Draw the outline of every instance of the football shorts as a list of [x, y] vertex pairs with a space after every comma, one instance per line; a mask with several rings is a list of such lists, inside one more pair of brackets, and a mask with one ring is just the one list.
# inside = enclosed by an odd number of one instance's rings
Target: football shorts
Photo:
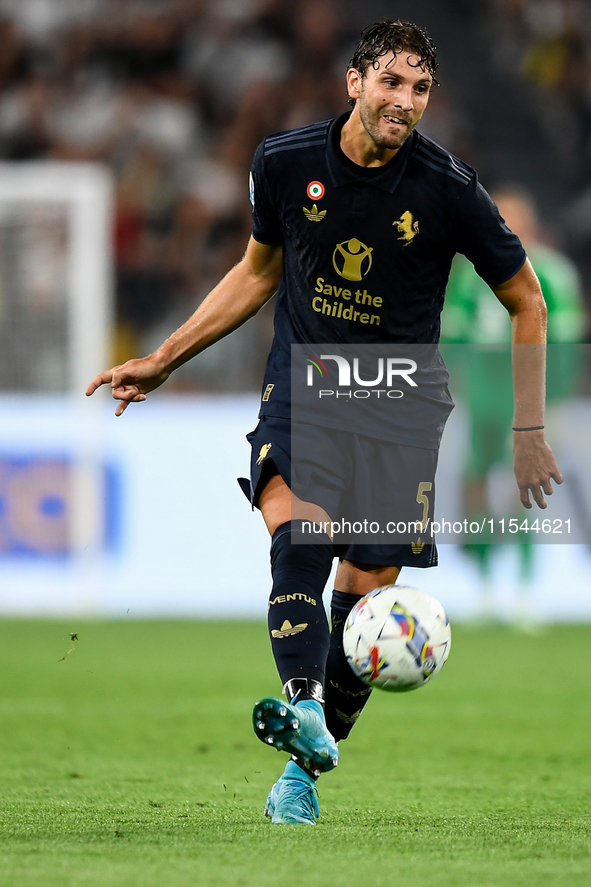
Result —
[[320, 426], [291, 423], [288, 419], [263, 416], [254, 430], [246, 436], [251, 445], [251, 481], [241, 478], [239, 483], [254, 507], [259, 507], [259, 495], [269, 477], [278, 473], [299, 499], [319, 505], [331, 519], [331, 526], [310, 525], [310, 542], [318, 541], [324, 531], [332, 535], [335, 555], [350, 562], [379, 566], [407, 566], [428, 567], [437, 565], [437, 550], [431, 530], [438, 450], [406, 446]]

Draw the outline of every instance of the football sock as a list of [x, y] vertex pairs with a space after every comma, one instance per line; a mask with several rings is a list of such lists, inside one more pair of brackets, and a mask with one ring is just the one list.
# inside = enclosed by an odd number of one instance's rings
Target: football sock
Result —
[[324, 703], [324, 686], [319, 681], [307, 678], [296, 678], [288, 681], [283, 687], [283, 691], [291, 703], [295, 704], [304, 700], [308, 700], [312, 699], [322, 704]]
[[332, 625], [326, 670], [325, 693], [325, 712], [327, 727], [337, 741], [347, 738], [367, 701], [372, 690], [354, 674], [346, 659], [343, 648], [343, 631], [346, 620], [351, 610], [360, 599], [359, 596], [335, 590], [331, 602], [331, 617]]
[[328, 536], [325, 543], [292, 543], [292, 534], [299, 534], [308, 540], [310, 534], [302, 534], [302, 520], [285, 522], [273, 533], [271, 549], [271, 568], [273, 584], [269, 602], [268, 623], [272, 649], [278, 671], [283, 684], [293, 683], [292, 692], [298, 702], [306, 698], [314, 698], [321, 702], [318, 685], [323, 689], [329, 641], [329, 627], [322, 599], [323, 591], [332, 567], [333, 549]]
[[302, 780], [312, 784], [316, 782], [318, 777], [316, 777], [307, 769], [298, 763], [297, 759], [292, 758], [288, 762], [284, 771], [283, 777], [288, 778], [293, 778]]
[[298, 770], [303, 772], [309, 780], [315, 783], [317, 782], [321, 774], [316, 771], [312, 771], [301, 762], [292, 754], [291, 758], [286, 767], [284, 775], [289, 776], [301, 777], [301, 773], [298, 773]]

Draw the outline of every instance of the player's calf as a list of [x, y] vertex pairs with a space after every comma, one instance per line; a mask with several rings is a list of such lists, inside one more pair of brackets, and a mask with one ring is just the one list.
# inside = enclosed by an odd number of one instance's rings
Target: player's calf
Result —
[[343, 629], [350, 611], [359, 600], [359, 596], [335, 590], [331, 602], [331, 619], [332, 625], [326, 670], [325, 691], [325, 713], [327, 726], [337, 742], [347, 737], [355, 724], [368, 700], [372, 690], [355, 675], [347, 662], [343, 648]]
[[273, 583], [268, 610], [268, 624], [272, 649], [278, 671], [283, 684], [293, 679], [307, 679], [323, 686], [329, 642], [329, 628], [322, 600], [322, 594], [332, 566], [333, 552], [330, 538], [323, 535], [324, 542], [310, 543], [301, 530], [301, 521], [289, 521], [279, 526], [273, 535], [271, 550], [271, 568]]

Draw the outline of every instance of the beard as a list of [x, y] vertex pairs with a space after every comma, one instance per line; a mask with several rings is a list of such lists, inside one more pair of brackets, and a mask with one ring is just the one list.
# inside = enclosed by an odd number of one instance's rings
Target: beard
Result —
[[382, 119], [382, 115], [373, 111], [366, 99], [363, 90], [360, 97], [357, 101], [359, 108], [360, 119], [366, 131], [378, 148], [392, 150], [399, 149], [406, 141], [417, 124], [406, 121], [406, 115], [397, 114], [396, 116], [405, 118], [407, 125], [392, 133], [385, 132], [380, 127]]

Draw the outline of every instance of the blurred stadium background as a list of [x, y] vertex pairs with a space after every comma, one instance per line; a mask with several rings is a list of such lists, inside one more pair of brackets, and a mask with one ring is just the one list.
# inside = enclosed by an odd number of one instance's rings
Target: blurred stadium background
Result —
[[[0, 579], [0, 614], [176, 615], [263, 615], [269, 587], [267, 538], [259, 516], [253, 516], [234, 479], [248, 470], [248, 448], [243, 436], [255, 423], [259, 386], [272, 332], [272, 303], [241, 329], [177, 372], [164, 389], [117, 421], [107, 391], [86, 401], [82, 390], [99, 370], [150, 351], [190, 314], [224, 272], [240, 258], [251, 227], [246, 180], [255, 147], [266, 134], [330, 117], [347, 109], [343, 74], [361, 28], [382, 16], [408, 18], [428, 28], [440, 52], [440, 86], [419, 129], [476, 167], [488, 190], [510, 181], [534, 196], [546, 242], [568, 255], [578, 269], [587, 310], [591, 307], [591, 8], [582, 0], [457, 0], [354, 3], [349, 0], [9, 0], [0, 0]], [[578, 504], [579, 545], [540, 545], [527, 607], [534, 619], [590, 619], [591, 527], [591, 384], [587, 349], [586, 373], [562, 415], [568, 417], [557, 445], [578, 467], [568, 488]], [[478, 576], [473, 565], [456, 546], [444, 545], [439, 571], [405, 571], [404, 580], [435, 592], [454, 617], [471, 617], [479, 612]], [[452, 503], [462, 472], [467, 422], [460, 402], [442, 454], [441, 486]], [[513, 546], [506, 546], [495, 568], [495, 616], [513, 614], [520, 592]], [[577, 338], [589, 343], [589, 324]]]

